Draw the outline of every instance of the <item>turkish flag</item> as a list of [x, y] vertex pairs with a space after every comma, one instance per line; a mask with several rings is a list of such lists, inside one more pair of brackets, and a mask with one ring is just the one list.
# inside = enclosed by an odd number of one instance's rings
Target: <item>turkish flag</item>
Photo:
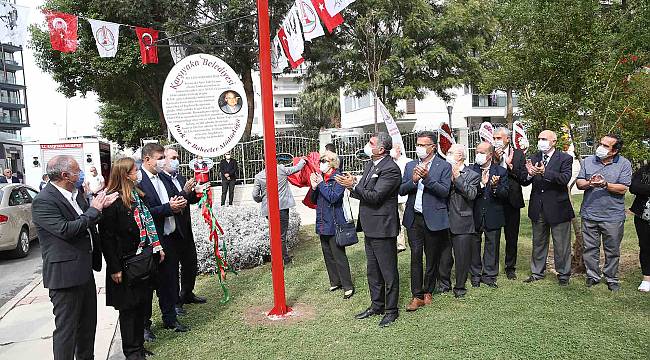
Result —
[[68, 53], [77, 51], [77, 40], [78, 20], [77, 16], [69, 14], [44, 10], [43, 12], [47, 21], [50, 34], [50, 39], [52, 47], [55, 50]]
[[286, 33], [284, 29], [285, 28], [280, 28], [278, 35], [279, 38], [285, 54], [287, 59], [288, 60], [291, 67], [293, 69], [297, 68], [300, 64], [304, 62], [304, 58], [302, 56], [298, 59], [294, 59], [292, 58], [287, 37]]
[[136, 27], [136, 32], [140, 46], [141, 60], [143, 64], [151, 64], [149, 63], [158, 64], [158, 54], [157, 47], [155, 43], [158, 39], [159, 31], [149, 28], [144, 28]]
[[325, 0], [311, 0], [318, 14], [322, 21], [325, 25], [331, 34], [335, 28], [342, 24], [344, 20], [341, 14], [339, 13], [334, 16], [330, 15], [325, 6]]

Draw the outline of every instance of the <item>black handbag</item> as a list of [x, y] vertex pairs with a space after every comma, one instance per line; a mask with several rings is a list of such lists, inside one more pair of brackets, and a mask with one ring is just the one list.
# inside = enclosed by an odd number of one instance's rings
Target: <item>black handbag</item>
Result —
[[338, 246], [342, 247], [346, 247], [358, 243], [358, 240], [355, 223], [354, 222], [350, 223], [346, 223], [342, 224], [336, 224], [336, 242]]
[[143, 249], [141, 253], [124, 257], [122, 261], [123, 277], [125, 278], [125, 282], [130, 286], [141, 284], [150, 281], [157, 271], [157, 261], [153, 254], [153, 249], [150, 245]]

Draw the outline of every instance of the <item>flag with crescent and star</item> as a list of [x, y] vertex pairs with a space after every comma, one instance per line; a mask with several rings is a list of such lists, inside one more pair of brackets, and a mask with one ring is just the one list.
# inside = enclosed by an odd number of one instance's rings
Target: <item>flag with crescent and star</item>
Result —
[[96, 43], [99, 54], [101, 58], [110, 57], [115, 57], [118, 48], [119, 32], [120, 24], [91, 19], [86, 19], [90, 24]]
[[78, 26], [78, 19], [75, 15], [44, 10], [43, 12], [47, 20], [52, 48], [59, 51], [68, 53], [76, 51], [78, 40], [77, 34]]
[[144, 28], [136, 27], [136, 32], [138, 39], [140, 47], [141, 59], [143, 64], [158, 64], [158, 49], [155, 42], [158, 40], [158, 31], [150, 28]]
[[325, 7], [330, 15], [335, 15], [339, 13], [343, 10], [350, 4], [356, 1], [354, 0], [325, 0]]
[[325, 0], [311, 0], [314, 7], [323, 23], [327, 28], [330, 34], [334, 29], [343, 23], [344, 19], [340, 13], [333, 15], [328, 12], [325, 5]]
[[310, 41], [313, 39], [324, 35], [324, 31], [321, 24], [317, 13], [311, 0], [296, 0], [296, 5], [298, 9], [300, 20], [302, 26], [304, 38], [306, 41]]

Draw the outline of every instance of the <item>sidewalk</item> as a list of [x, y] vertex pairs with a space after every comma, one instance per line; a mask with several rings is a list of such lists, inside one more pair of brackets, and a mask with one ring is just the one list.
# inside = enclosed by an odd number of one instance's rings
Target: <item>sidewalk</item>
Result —
[[[31, 359], [47, 360], [53, 359], [52, 348], [52, 333], [54, 329], [54, 318], [48, 292], [42, 285], [42, 278], [40, 277], [33, 282], [0, 309], [0, 360]], [[112, 308], [105, 305], [105, 272], [94, 273], [97, 290], [97, 323], [95, 345], [95, 359], [104, 360], [108, 358], [110, 348], [118, 320], [118, 312]]]

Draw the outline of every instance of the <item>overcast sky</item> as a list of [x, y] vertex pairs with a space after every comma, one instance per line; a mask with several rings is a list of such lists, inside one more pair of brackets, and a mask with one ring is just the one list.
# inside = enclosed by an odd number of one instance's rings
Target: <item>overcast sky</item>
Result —
[[[36, 64], [33, 54], [28, 44], [23, 52], [30, 123], [31, 127], [23, 129], [23, 136], [36, 140], [55, 140], [66, 136], [66, 107], [67, 109], [67, 136], [97, 135], [96, 128], [100, 122], [99, 117], [96, 113], [99, 105], [95, 94], [88, 94], [87, 98], [78, 97], [69, 99], [57, 92], [57, 83], [47, 74], [42, 72]], [[17, 0], [16, 4], [31, 7], [29, 22], [44, 27], [44, 15], [36, 8], [42, 4], [43, 0]]]

